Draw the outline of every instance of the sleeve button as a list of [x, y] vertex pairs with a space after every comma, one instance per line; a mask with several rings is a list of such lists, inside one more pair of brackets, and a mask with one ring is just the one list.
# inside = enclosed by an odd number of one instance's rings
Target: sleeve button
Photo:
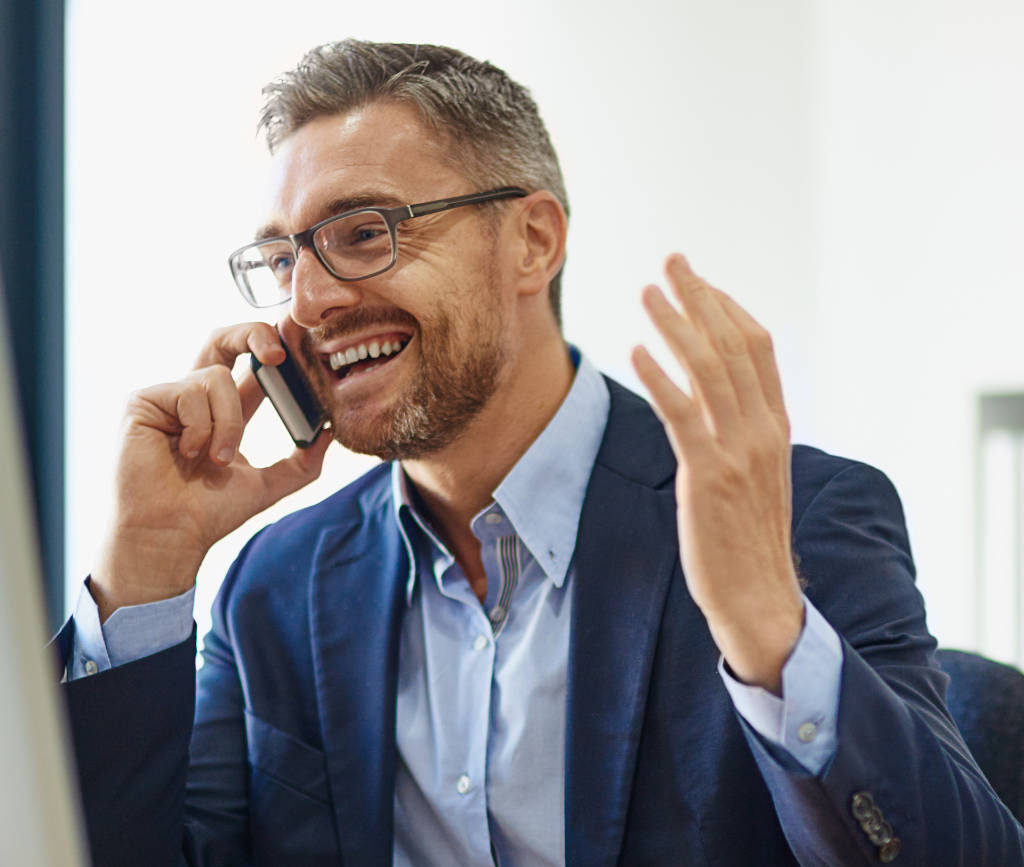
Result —
[[871, 835], [876, 835], [882, 830], [884, 821], [881, 811], [876, 807], [871, 810], [869, 816], [862, 821], [862, 826], [865, 832]]
[[879, 860], [884, 863], [890, 863], [895, 860], [901, 850], [901, 843], [900, 839], [894, 837], [879, 850]]
[[877, 846], [883, 846], [889, 843], [894, 839], [893, 834], [893, 829], [889, 823], [882, 821], [878, 830], [872, 833], [870, 838], [872, 843]]
[[851, 808], [853, 815], [858, 821], [862, 822], [870, 818], [874, 805], [872, 797], [868, 794], [864, 792], [859, 792], [854, 795], [851, 802]]

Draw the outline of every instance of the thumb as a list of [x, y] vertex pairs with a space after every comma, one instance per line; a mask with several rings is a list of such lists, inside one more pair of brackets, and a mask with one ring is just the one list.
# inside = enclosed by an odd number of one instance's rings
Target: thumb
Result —
[[326, 452], [333, 440], [332, 430], [323, 430], [311, 446], [304, 449], [296, 448], [290, 456], [260, 470], [260, 476], [264, 486], [264, 501], [260, 509], [269, 507], [284, 497], [301, 489], [319, 477]]

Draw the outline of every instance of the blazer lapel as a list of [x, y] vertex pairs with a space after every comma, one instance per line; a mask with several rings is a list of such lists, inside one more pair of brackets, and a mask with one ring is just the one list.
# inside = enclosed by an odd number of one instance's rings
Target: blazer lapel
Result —
[[612, 399], [607, 429], [586, 494], [574, 558], [576, 582], [570, 643], [566, 772], [566, 860], [568, 865], [615, 864], [621, 847], [654, 652], [669, 581], [679, 562], [673, 485], [675, 462], [659, 422], [643, 401], [609, 380]]
[[390, 864], [393, 844], [393, 802], [396, 758], [395, 713], [399, 637], [403, 600], [402, 592], [409, 565], [387, 497], [347, 525], [350, 529], [327, 528], [322, 532], [311, 579], [310, 620], [319, 714], [339, 846], [345, 865]]

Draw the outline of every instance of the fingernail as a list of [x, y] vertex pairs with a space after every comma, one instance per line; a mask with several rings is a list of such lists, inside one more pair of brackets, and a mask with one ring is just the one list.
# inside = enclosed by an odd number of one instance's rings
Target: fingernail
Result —
[[233, 448], [225, 447], [218, 453], [217, 458], [220, 462], [226, 464], [230, 463], [233, 458], [234, 452]]

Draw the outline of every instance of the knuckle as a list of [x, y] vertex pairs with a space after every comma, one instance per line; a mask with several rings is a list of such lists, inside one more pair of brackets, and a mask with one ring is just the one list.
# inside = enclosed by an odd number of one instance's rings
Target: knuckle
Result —
[[235, 385], [229, 368], [221, 364], [217, 364], [205, 369], [204, 373], [206, 381], [209, 386], [221, 388]]
[[184, 426], [185, 430], [198, 439], [207, 439], [212, 430], [212, 425], [208, 417], [200, 417], [187, 420], [181, 419]]
[[676, 399], [666, 402], [661, 408], [661, 410], [667, 420], [672, 424], [678, 426], [685, 425], [690, 419], [692, 415], [693, 407], [684, 401]]
[[218, 351], [226, 344], [230, 342], [231, 333], [237, 326], [225, 326], [213, 330], [209, 335], [204, 346], [203, 354], [205, 355], [213, 351]]
[[704, 304], [711, 300], [713, 290], [706, 282], [695, 276], [683, 281], [682, 288], [694, 303], [698, 305]]
[[728, 329], [723, 332], [719, 339], [719, 345], [723, 353], [726, 357], [733, 358], [739, 357], [748, 353], [748, 343], [741, 333], [733, 329]]
[[134, 414], [149, 404], [148, 389], [137, 389], [128, 394], [125, 401], [125, 414]]
[[766, 355], [774, 355], [774, 341], [772, 335], [764, 328], [758, 327], [750, 337], [751, 344], [757, 352]]
[[691, 360], [691, 366], [697, 379], [706, 382], [716, 382], [725, 377], [725, 371], [721, 360], [714, 352], [702, 351], [695, 354]]
[[183, 400], [192, 401], [205, 395], [205, 388], [202, 382], [190, 378], [182, 382], [179, 397], [179, 403]]
[[244, 427], [240, 420], [235, 418], [221, 419], [219, 418], [214, 421], [214, 427], [218, 435], [233, 439], [237, 439], [241, 437]]
[[733, 460], [726, 459], [721, 462], [716, 471], [710, 478], [711, 484], [722, 494], [728, 494], [735, 491], [744, 484], [749, 474], [749, 470]]
[[750, 447], [748, 454], [748, 463], [752, 469], [774, 462], [778, 456], [779, 452], [779, 448], [774, 437], [763, 436], [756, 438]]

